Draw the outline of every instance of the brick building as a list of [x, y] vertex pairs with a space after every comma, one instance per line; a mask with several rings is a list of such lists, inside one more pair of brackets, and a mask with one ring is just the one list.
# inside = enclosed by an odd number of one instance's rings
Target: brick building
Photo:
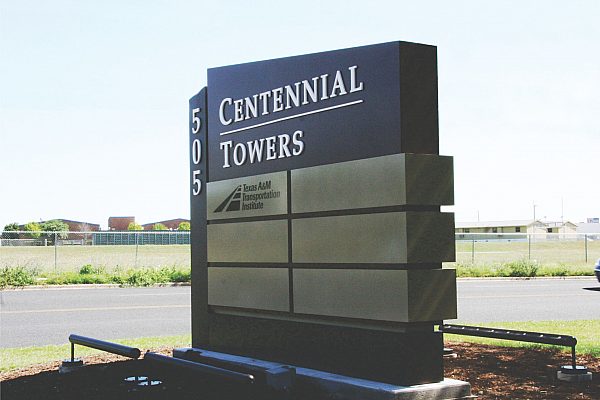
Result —
[[135, 217], [131, 216], [127, 216], [123, 217], [109, 217], [108, 222], [108, 230], [123, 231], [127, 231], [130, 223], [135, 223]]

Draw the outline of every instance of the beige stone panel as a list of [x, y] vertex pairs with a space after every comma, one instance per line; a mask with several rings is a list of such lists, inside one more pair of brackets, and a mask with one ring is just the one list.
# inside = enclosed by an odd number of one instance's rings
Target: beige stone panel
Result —
[[407, 251], [406, 262], [411, 263], [419, 263], [450, 262], [455, 261], [455, 248], [454, 213], [427, 212], [406, 212], [406, 228], [408, 240], [406, 246]]
[[453, 178], [452, 157], [421, 154], [395, 154], [391, 155], [300, 169], [291, 171], [292, 199], [292, 212], [297, 213], [404, 205], [453, 205]]
[[402, 154], [405, 158], [405, 188], [406, 196], [405, 203], [411, 205], [454, 205], [454, 187], [453, 164], [453, 158], [449, 156], [442, 156], [422, 154]]
[[301, 263], [437, 263], [455, 260], [454, 219], [452, 213], [426, 212], [393, 212], [340, 216], [296, 219], [292, 221], [292, 262]]
[[438, 269], [434, 270], [412, 270], [408, 271], [409, 281], [408, 289], [409, 317], [409, 321], [435, 321], [445, 319], [453, 319], [457, 318], [457, 305], [456, 272], [454, 269]]
[[454, 270], [374, 270], [330, 269], [294, 269], [294, 312], [303, 314], [396, 322], [422, 322], [456, 318], [456, 285]]
[[287, 220], [275, 220], [273, 221], [266, 221], [235, 223], [215, 224], [208, 224], [208, 262], [243, 262], [256, 263], [260, 262], [279, 263], [288, 262], [288, 241]]
[[289, 311], [289, 281], [287, 268], [241, 268], [229, 267], [223, 268], [211, 267], [208, 271], [208, 287], [209, 305], [279, 311]]
[[292, 221], [292, 235], [293, 247], [292, 256], [293, 262], [300, 263], [398, 263], [405, 262], [406, 256], [406, 213], [382, 213], [380, 214], [371, 214], [297, 219]]

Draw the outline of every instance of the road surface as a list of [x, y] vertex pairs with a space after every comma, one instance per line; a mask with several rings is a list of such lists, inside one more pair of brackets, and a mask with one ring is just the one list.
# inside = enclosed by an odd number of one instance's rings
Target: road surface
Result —
[[130, 288], [39, 289], [12, 290], [0, 292], [0, 337], [1, 347], [21, 347], [26, 346], [68, 343], [68, 334], [73, 333], [103, 339], [129, 338], [186, 334], [191, 332], [190, 287]]
[[[124, 338], [186, 334], [191, 331], [190, 287], [161, 287], [157, 288], [87, 288], [7, 290], [0, 292], [0, 347], [6, 348], [55, 344], [66, 344], [70, 332], [106, 340]], [[600, 288], [596, 280], [592, 277], [584, 279], [486, 280], [458, 280], [458, 319], [445, 321], [449, 323], [478, 323], [508, 321], [600, 319], [600, 291], [586, 290], [584, 288]]]
[[540, 278], [531, 280], [481, 279], [461, 279], [457, 281], [458, 313], [458, 319], [446, 321], [450, 323], [473, 323], [523, 321], [567, 320], [583, 320], [600, 319], [600, 285], [594, 277], [585, 278], [547, 279]]

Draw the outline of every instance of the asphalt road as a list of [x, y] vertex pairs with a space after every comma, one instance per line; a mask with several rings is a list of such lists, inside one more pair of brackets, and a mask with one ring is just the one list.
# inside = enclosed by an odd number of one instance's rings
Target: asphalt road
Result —
[[68, 343], [68, 334], [73, 333], [101, 339], [133, 338], [138, 337], [175, 335], [191, 333], [190, 287], [183, 287], [133, 288], [33, 289], [2, 291], [0, 301], [0, 347], [13, 347]]
[[[6, 348], [53, 344], [66, 344], [70, 332], [102, 339], [109, 339], [185, 334], [191, 332], [190, 287], [162, 287], [158, 288], [85, 288], [9, 290], [0, 292], [0, 347]], [[496, 321], [563, 320], [600, 319], [600, 291], [585, 290], [584, 288], [600, 288], [597, 281], [591, 277], [586, 279], [486, 280], [458, 280], [458, 319], [445, 321], [451, 323], [480, 323]]]
[[569, 320], [585, 320], [600, 319], [600, 285], [594, 276], [588, 278], [516, 280], [484, 279], [461, 279], [457, 281], [458, 303], [458, 319], [446, 321], [450, 323], [472, 323], [524, 321]]

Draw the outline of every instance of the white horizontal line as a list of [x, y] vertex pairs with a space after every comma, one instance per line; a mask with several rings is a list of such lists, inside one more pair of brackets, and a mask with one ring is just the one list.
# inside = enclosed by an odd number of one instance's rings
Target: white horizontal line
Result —
[[299, 114], [285, 117], [277, 119], [254, 125], [246, 127], [224, 132], [220, 133], [220, 136], [222, 136], [239, 132], [259, 127], [264, 126], [275, 123], [300, 117], [304, 116], [318, 113], [340, 108], [354, 105], [359, 104], [363, 102], [363, 99], [337, 105], [315, 110], [314, 110]]

